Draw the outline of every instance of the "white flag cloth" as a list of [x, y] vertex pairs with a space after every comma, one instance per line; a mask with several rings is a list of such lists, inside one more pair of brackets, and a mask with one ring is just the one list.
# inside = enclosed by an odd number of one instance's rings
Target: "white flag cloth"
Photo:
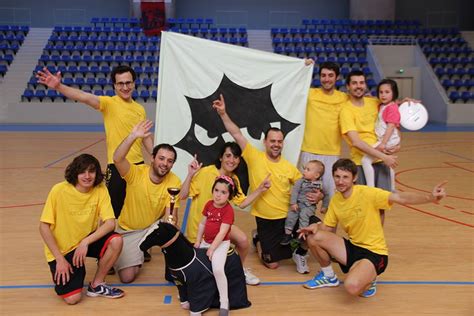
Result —
[[309, 90], [313, 67], [305, 65], [303, 60], [299, 59], [170, 32], [162, 32], [155, 134], [155, 144], [168, 143], [175, 146], [178, 156], [173, 170], [182, 180], [186, 176], [187, 166], [195, 153], [206, 166], [218, 157], [218, 151], [225, 141], [233, 141], [232, 137], [226, 132], [219, 116], [212, 106], [212, 101], [223, 95], [226, 102], [226, 110], [230, 117], [240, 128], [249, 141], [258, 148], [263, 149], [263, 134], [270, 126], [281, 128], [286, 135], [283, 153], [284, 157], [296, 165], [298, 159], [304, 128], [307, 95]]

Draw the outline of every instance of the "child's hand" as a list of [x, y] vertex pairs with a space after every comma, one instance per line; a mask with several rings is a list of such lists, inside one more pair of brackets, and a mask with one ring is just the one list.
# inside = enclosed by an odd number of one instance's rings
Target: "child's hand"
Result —
[[200, 242], [196, 241], [194, 244], [194, 248], [200, 248]]
[[375, 148], [375, 149], [381, 152], [384, 152], [385, 154], [386, 146], [386, 145], [382, 143], [381, 143], [376, 147]]
[[208, 255], [209, 260], [212, 260], [213, 252], [214, 254], [214, 249], [210, 248], [209, 247], [206, 253], [207, 257]]
[[297, 204], [291, 204], [290, 207], [291, 211], [297, 212], [298, 210], [299, 209]]

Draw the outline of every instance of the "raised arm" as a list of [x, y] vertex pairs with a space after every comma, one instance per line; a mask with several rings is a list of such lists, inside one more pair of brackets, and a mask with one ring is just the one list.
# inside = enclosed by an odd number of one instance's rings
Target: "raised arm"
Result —
[[199, 163], [197, 159], [197, 155], [195, 153], [194, 158], [188, 166], [188, 173], [186, 178], [182, 184], [179, 196], [181, 200], [186, 199], [187, 199], [189, 195], [189, 191], [192, 179], [197, 172], [199, 171], [202, 166], [202, 163]]
[[146, 152], [148, 156], [150, 156], [152, 155], [153, 147], [154, 140], [153, 135], [150, 134], [149, 136], [144, 138], [142, 141], [142, 143]]
[[357, 131], [348, 131], [346, 134], [349, 138], [353, 146], [357, 148], [367, 154], [382, 160], [386, 165], [394, 169], [398, 164], [396, 160], [397, 156], [387, 155], [369, 145], [361, 139], [360, 139], [359, 135]]
[[57, 72], [54, 76], [45, 66], [42, 71], [38, 71], [36, 75], [39, 82], [45, 85], [49, 88], [53, 89], [67, 97], [71, 99], [88, 105], [97, 110], [99, 109], [100, 104], [99, 97], [93, 94], [82, 91], [78, 89], [67, 86], [61, 83], [61, 73]]
[[437, 203], [446, 196], [446, 191], [444, 186], [448, 181], [443, 181], [434, 187], [430, 194], [426, 194], [411, 192], [400, 192], [392, 193], [389, 197], [389, 203], [408, 204], [421, 204], [433, 202]]
[[127, 174], [130, 168], [130, 162], [125, 158], [136, 139], [141, 138], [145, 138], [151, 135], [150, 130], [153, 124], [150, 120], [145, 120], [135, 125], [131, 132], [122, 142], [117, 148], [114, 153], [113, 160], [114, 158], [114, 163], [120, 175], [123, 177]]
[[246, 146], [247, 140], [242, 133], [240, 129], [231, 119], [226, 112], [226, 106], [224, 98], [222, 94], [221, 94], [219, 99], [214, 101], [212, 105], [217, 112], [221, 118], [224, 125], [226, 129], [231, 135], [243, 151]]

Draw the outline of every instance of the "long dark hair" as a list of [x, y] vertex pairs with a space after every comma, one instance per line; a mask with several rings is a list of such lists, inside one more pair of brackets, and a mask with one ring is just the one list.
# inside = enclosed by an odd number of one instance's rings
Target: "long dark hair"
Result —
[[214, 163], [214, 164], [218, 170], [219, 169], [221, 168], [221, 159], [223, 156], [227, 148], [229, 148], [233, 155], [239, 157], [240, 159], [242, 155], [242, 151], [239, 145], [235, 142], [226, 142], [222, 147], [217, 158]]
[[89, 154], [81, 154], [73, 159], [73, 161], [66, 167], [65, 174], [65, 179], [70, 183], [75, 186], [78, 181], [78, 175], [86, 171], [87, 170], [96, 172], [95, 180], [93, 185], [94, 187], [98, 185], [103, 182], [104, 178], [100, 164], [98, 160], [93, 156]]

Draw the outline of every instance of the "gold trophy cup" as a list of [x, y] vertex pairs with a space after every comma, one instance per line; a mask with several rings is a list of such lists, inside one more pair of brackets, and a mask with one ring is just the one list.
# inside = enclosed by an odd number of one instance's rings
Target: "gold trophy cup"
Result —
[[170, 214], [168, 215], [167, 222], [174, 225], [176, 224], [176, 221], [173, 215], [173, 211], [177, 196], [179, 193], [180, 192], [180, 188], [172, 187], [170, 187], [166, 189], [170, 195]]

